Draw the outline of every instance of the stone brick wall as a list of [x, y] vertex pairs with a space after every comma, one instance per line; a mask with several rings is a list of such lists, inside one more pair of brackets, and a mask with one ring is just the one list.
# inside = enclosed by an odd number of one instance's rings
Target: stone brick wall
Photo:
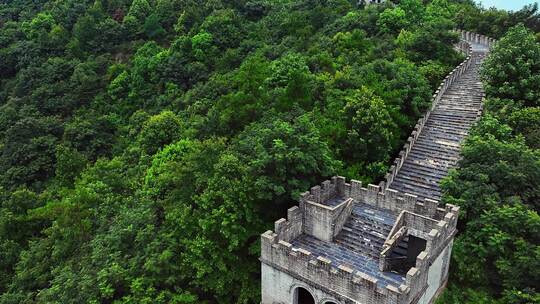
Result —
[[[345, 191], [345, 179], [342, 177], [335, 177], [330, 181], [325, 181], [319, 186], [312, 187], [310, 191], [303, 194], [300, 199], [300, 208], [303, 214], [304, 232], [321, 240], [330, 241], [340, 232], [345, 222], [351, 213], [353, 204], [352, 200], [348, 200]], [[344, 201], [335, 206], [329, 206], [325, 204], [328, 200], [340, 198]]]
[[354, 201], [352, 198], [348, 198], [341, 206], [342, 206], [339, 211], [334, 214], [332, 230], [332, 237], [334, 237], [338, 235], [341, 231], [346, 222], [351, 214], [354, 205]]
[[[421, 199], [414, 195], [407, 194], [403, 194], [391, 189], [385, 189], [378, 186], [369, 184], [367, 187], [362, 187], [362, 182], [354, 180], [347, 183], [343, 177], [335, 177], [330, 181], [330, 185], [337, 183], [341, 183], [340, 188], [342, 187], [341, 196], [345, 198], [352, 198], [358, 202], [389, 210], [397, 215], [402, 211], [405, 210], [430, 217], [444, 216], [444, 208], [438, 209], [438, 202], [430, 199]], [[300, 201], [309, 201], [313, 196], [313, 192], [306, 192], [301, 195]]]
[[346, 195], [344, 191], [345, 183], [345, 177], [333, 177], [332, 180], [328, 180], [323, 182], [319, 185], [312, 187], [310, 191], [306, 192], [301, 196], [300, 201], [308, 201], [319, 204], [323, 204], [330, 199], [338, 197], [342, 198]]
[[300, 208], [295, 206], [288, 210], [288, 220], [282, 219], [275, 222], [274, 229], [277, 237], [281, 240], [289, 242], [296, 238], [303, 233], [303, 216]]
[[335, 293], [321, 286], [310, 285], [303, 281], [297, 275], [283, 271], [262, 263], [261, 267], [262, 277], [262, 303], [267, 304], [289, 304], [294, 303], [293, 300], [296, 289], [300, 287], [306, 289], [314, 298], [316, 304], [326, 304], [326, 302], [330, 302], [341, 304], [358, 304], [351, 300]]
[[467, 31], [461, 30], [457, 30], [455, 31], [459, 34], [462, 41], [465, 41], [469, 43], [473, 43], [480, 44], [488, 46], [488, 48], [491, 48], [496, 44], [497, 40], [483, 35]]
[[438, 221], [421, 215], [415, 214], [405, 210], [401, 213], [386, 240], [380, 257], [379, 264], [381, 271], [387, 271], [391, 267], [390, 263], [387, 259], [393, 249], [406, 234], [422, 238], [427, 241], [425, 250], [429, 261], [435, 259], [440, 253], [452, 240], [456, 232], [457, 221], [458, 219], [459, 207], [447, 204], [446, 209], [447, 213], [442, 220]]
[[[314, 256], [308, 251], [301, 249], [293, 252], [291, 244], [277, 239], [273, 232], [269, 231], [261, 236], [261, 244], [262, 248], [261, 257], [261, 262], [286, 273], [299, 276], [304, 281], [336, 293], [352, 300], [362, 303], [399, 304], [404, 302], [404, 292], [408, 289], [404, 284], [401, 290], [390, 286], [383, 288], [377, 285], [377, 280], [369, 275], [359, 272], [355, 272], [346, 266], [331, 267], [331, 261], [321, 256]], [[411, 280], [415, 279], [414, 275]]]

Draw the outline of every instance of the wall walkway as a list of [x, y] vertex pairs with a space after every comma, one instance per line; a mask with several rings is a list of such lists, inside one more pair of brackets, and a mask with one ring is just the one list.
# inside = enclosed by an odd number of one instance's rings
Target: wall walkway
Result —
[[495, 41], [487, 37], [467, 32], [459, 32], [462, 40], [458, 48], [467, 53], [468, 58], [448, 76], [435, 94], [432, 109], [419, 122], [404, 149], [392, 167], [385, 184], [386, 189], [391, 189], [415, 195], [422, 199], [428, 198], [439, 201], [441, 197], [440, 181], [448, 175], [449, 170], [455, 167], [460, 157], [460, 147], [473, 125], [480, 117], [482, 110], [482, 102], [485, 95], [479, 75], [479, 67], [489, 50]]

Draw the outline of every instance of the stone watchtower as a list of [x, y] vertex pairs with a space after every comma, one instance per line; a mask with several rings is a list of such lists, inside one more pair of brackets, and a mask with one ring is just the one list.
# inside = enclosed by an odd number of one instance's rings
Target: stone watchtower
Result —
[[336, 177], [302, 194], [299, 207], [288, 209], [288, 219], [277, 220], [274, 231], [268, 231], [262, 235], [261, 253], [262, 271], [262, 304], [282, 303], [287, 304], [346, 304], [350, 303], [373, 304], [429, 303], [446, 284], [450, 258], [459, 208], [450, 204], [441, 209], [436, 201], [425, 199], [372, 185], [363, 188], [360, 182], [352, 180], [349, 184], [343, 177]]

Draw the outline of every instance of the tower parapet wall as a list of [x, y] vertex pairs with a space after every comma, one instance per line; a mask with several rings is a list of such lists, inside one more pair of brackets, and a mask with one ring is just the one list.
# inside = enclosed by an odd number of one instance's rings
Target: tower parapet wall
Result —
[[[300, 208], [294, 207], [288, 210], [288, 220], [282, 219], [275, 222], [275, 230], [281, 240], [289, 241], [303, 233], [316, 237], [322, 240], [331, 241], [339, 232], [341, 228], [351, 213], [354, 202], [363, 203], [377, 208], [389, 210], [396, 215], [397, 219], [387, 239], [388, 241], [402, 226], [423, 238], [436, 229], [441, 236], [448, 236], [455, 232], [460, 207], [449, 204], [439, 208], [439, 202], [431, 199], [423, 199], [411, 194], [404, 194], [392, 189], [383, 189], [378, 186], [369, 184], [365, 188], [360, 181], [352, 180], [348, 184], [344, 177], [335, 177], [331, 180], [323, 182], [321, 186], [314, 187], [308, 192], [303, 193], [300, 198]], [[324, 204], [327, 200], [336, 198], [340, 197], [343, 202], [335, 206], [329, 206]], [[325, 200], [319, 198], [324, 196]]]
[[282, 218], [278, 220], [274, 223], [274, 230], [278, 239], [288, 242], [292, 241], [303, 233], [303, 215], [299, 207], [296, 206], [289, 209], [288, 210], [287, 220]]
[[341, 189], [335, 194], [345, 200], [351, 197], [354, 201], [376, 207], [382, 209], [387, 209], [397, 216], [401, 211], [405, 210], [429, 217], [441, 218], [444, 217], [444, 209], [438, 207], [440, 202], [429, 199], [421, 199], [414, 195], [400, 193], [396, 190], [380, 188], [380, 186], [369, 184], [364, 188], [361, 181], [352, 180], [348, 184], [343, 177], [335, 177], [330, 181], [326, 181], [321, 184], [326, 186], [318, 187], [314, 187], [308, 192], [303, 193], [300, 198], [301, 209], [312, 208], [308, 207], [302, 208], [302, 205], [307, 205], [316, 206], [320, 209], [326, 209], [339, 208], [346, 203], [342, 203], [335, 207], [323, 206], [324, 200], [318, 200], [322, 203], [315, 203], [318, 197], [323, 195], [322, 193], [326, 191], [333, 193], [331, 189]]
[[346, 181], [344, 177], [336, 176], [329, 180], [323, 182], [319, 185], [312, 187], [310, 191], [306, 192], [301, 195], [300, 202], [305, 201], [309, 201], [313, 203], [324, 204], [330, 200], [336, 198], [342, 198], [346, 196], [345, 187]]
[[452, 205], [446, 205], [446, 214], [442, 220], [437, 220], [413, 213], [405, 210], [401, 212], [394, 226], [388, 236], [383, 246], [380, 256], [379, 263], [379, 267], [381, 271], [388, 271], [392, 266], [392, 262], [389, 258], [392, 251], [406, 235], [412, 235], [426, 240], [426, 248], [427, 258], [430, 262], [437, 257], [453, 238], [456, 232], [457, 221], [460, 208]]
[[[352, 212], [353, 202], [347, 195], [345, 191], [345, 178], [341, 177], [335, 177], [330, 180], [325, 181], [319, 186], [312, 187], [309, 192], [303, 193], [300, 198], [300, 208], [303, 215], [304, 233], [326, 241], [331, 241], [341, 230], [346, 221]], [[338, 200], [339, 204], [327, 204], [331, 200]]]
[[277, 239], [277, 235], [271, 231], [267, 231], [261, 238], [262, 253], [260, 261], [289, 274], [299, 277], [304, 280], [325, 288], [355, 301], [366, 303], [396, 304], [405, 303], [403, 299], [408, 293], [408, 288], [405, 284], [398, 288], [391, 286], [381, 287], [376, 278], [364, 273], [354, 271], [345, 265], [332, 266], [332, 261], [322, 256], [314, 256], [311, 252], [301, 249], [294, 250], [290, 243]]
[[424, 291], [426, 284], [429, 264], [427, 251], [420, 252], [416, 260], [416, 267], [411, 268], [406, 274], [405, 283], [397, 287], [390, 285], [383, 286], [378, 283], [378, 279], [365, 273], [353, 270], [345, 265], [332, 266], [332, 261], [322, 256], [315, 256], [309, 251], [301, 249], [293, 249], [292, 244], [279, 239], [273, 231], [268, 231], [261, 236], [261, 244], [262, 248], [261, 257], [262, 262], [290, 275], [311, 283], [360, 303], [396, 304], [411, 303], [413, 299], [419, 298]]
[[302, 200], [300, 204], [300, 209], [302, 210], [303, 218], [303, 229], [304, 233], [325, 241], [331, 241], [341, 230], [352, 211], [353, 204], [353, 200], [349, 198], [345, 200], [337, 206], [329, 206], [313, 202], [309, 200]]
[[[300, 208], [296, 207], [289, 209], [288, 220], [280, 219], [278, 222], [285, 227], [294, 226], [296, 232], [301, 226], [304, 233], [317, 237], [312, 232], [313, 226], [317, 221], [322, 220], [327, 228], [333, 226], [339, 227], [349, 216], [353, 205], [350, 199], [356, 202], [362, 203], [382, 209], [389, 210], [397, 216], [404, 210], [419, 215], [436, 220], [443, 220], [452, 208], [460, 208], [447, 204], [445, 208], [439, 207], [439, 201], [428, 199], [422, 199], [415, 195], [401, 193], [395, 190], [381, 188], [380, 186], [369, 184], [364, 188], [361, 181], [352, 180], [348, 184], [344, 177], [333, 177], [332, 179], [324, 182], [319, 186], [314, 187], [309, 191], [300, 195]], [[332, 199], [340, 198], [342, 202], [334, 206], [324, 204]], [[334, 229], [332, 237], [336, 235], [339, 229]], [[286, 231], [291, 228], [282, 228]]]

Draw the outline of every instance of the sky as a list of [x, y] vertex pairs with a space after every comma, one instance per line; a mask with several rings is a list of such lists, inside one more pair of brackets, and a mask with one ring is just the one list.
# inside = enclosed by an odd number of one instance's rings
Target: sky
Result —
[[489, 8], [494, 6], [500, 9], [513, 10], [517, 10], [521, 9], [524, 5], [535, 3], [539, 3], [540, 1], [528, 0], [480, 0], [480, 1], [484, 6]]

